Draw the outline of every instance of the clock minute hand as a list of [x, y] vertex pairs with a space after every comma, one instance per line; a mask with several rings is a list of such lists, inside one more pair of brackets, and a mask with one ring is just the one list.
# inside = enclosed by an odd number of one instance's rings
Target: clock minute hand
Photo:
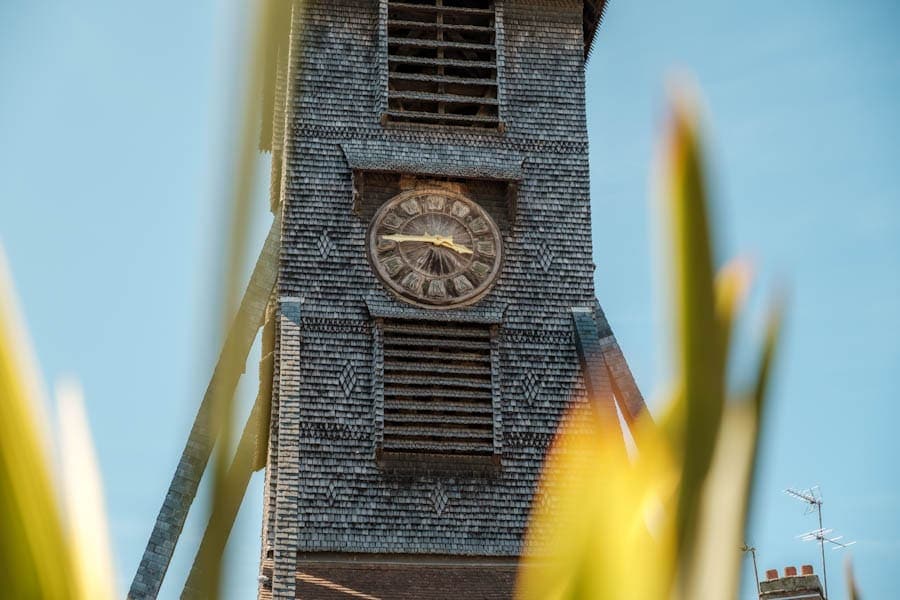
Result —
[[400, 242], [423, 242], [437, 244], [435, 236], [422, 235], [389, 234], [391, 235], [382, 235], [381, 239], [389, 241]]

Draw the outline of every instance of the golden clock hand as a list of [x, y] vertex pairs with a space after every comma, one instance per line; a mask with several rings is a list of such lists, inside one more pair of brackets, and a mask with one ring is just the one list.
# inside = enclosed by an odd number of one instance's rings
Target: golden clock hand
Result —
[[431, 235], [428, 234], [422, 235], [390, 234], [388, 235], [382, 235], [380, 239], [397, 242], [421, 242], [430, 243], [434, 245], [449, 248], [461, 254], [471, 254], [474, 252], [469, 248], [456, 244], [450, 237]]
[[438, 245], [451, 249], [461, 254], [472, 254], [473, 250], [469, 248], [455, 243], [449, 238], [440, 238]]
[[435, 237], [436, 236], [422, 235], [388, 234], [390, 235], [382, 235], [380, 239], [384, 240], [398, 242], [423, 242], [436, 244]]

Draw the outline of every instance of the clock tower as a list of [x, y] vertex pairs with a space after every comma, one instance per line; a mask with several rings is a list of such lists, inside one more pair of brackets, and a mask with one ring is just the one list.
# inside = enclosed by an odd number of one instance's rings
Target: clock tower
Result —
[[[260, 392], [228, 472], [229, 484], [245, 490], [252, 470], [266, 466], [259, 593], [260, 599], [490, 599], [511, 597], [529, 512], [544, 457], [568, 405], [590, 397], [596, 406], [631, 420], [646, 407], [595, 295], [583, 65], [599, 23], [606, 0], [279, 0], [279, 29], [270, 45], [268, 77], [264, 92], [263, 148], [272, 152], [271, 208], [276, 217], [231, 328], [132, 582], [129, 599], [156, 598], [216, 439], [212, 399], [233, 392], [252, 343], [263, 321]], [[205, 557], [220, 555], [239, 505], [231, 501], [213, 513], [181, 597], [202, 598]]]
[[626, 419], [643, 409], [643, 402], [595, 298], [583, 65], [603, 9], [602, 0], [308, 0], [294, 3], [288, 47], [282, 49], [272, 130], [274, 209], [282, 218], [281, 252], [274, 304], [274, 366], [259, 595], [263, 598], [509, 598], [528, 514], [544, 455], [568, 403], [582, 401], [591, 385], [609, 384]]

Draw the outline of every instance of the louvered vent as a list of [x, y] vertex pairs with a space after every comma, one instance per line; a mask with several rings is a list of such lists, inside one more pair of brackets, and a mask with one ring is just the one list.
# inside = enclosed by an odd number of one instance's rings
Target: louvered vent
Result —
[[436, 323], [401, 320], [385, 320], [383, 328], [384, 384], [384, 410], [383, 451], [399, 453], [491, 456], [493, 452], [493, 412], [491, 370], [491, 336], [489, 327], [481, 325]]
[[388, 5], [388, 109], [385, 117], [391, 122], [463, 126], [481, 128], [495, 128], [499, 127], [494, 11], [493, 0], [389, 0]]

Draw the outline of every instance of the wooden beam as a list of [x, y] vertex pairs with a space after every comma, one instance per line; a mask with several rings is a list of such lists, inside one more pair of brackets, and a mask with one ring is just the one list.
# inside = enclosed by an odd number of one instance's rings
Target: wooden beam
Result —
[[249, 351], [263, 322], [266, 306], [276, 283], [281, 235], [281, 222], [277, 217], [272, 225], [224, 344], [218, 362], [199, 408], [193, 425], [129, 591], [128, 598], [133, 600], [156, 599], [213, 447], [219, 432], [213, 430], [211, 415], [213, 398], [228, 394], [233, 394], [243, 369], [228, 368], [227, 365], [245, 365]]
[[572, 313], [574, 322], [575, 340], [583, 375], [584, 383], [588, 397], [601, 421], [606, 424], [618, 423], [613, 392], [603, 356], [597, 324], [592, 311], [586, 308], [573, 308]]
[[646, 405], [608, 322], [598, 302], [593, 310], [585, 308], [572, 308], [575, 329], [576, 345], [588, 394], [603, 419], [617, 419], [615, 408], [617, 404], [628, 424], [632, 422], [640, 415], [646, 412]]
[[612, 387], [613, 393], [619, 404], [621, 411], [627, 422], [631, 422], [648, 411], [643, 396], [634, 379], [633, 375], [609, 323], [599, 303], [595, 302], [595, 315], [601, 340], [602, 353]]
[[[260, 439], [268, 434], [271, 409], [271, 386], [261, 386], [261, 389], [267, 389], [268, 393], [261, 391], [256, 400], [243, 431], [233, 460], [226, 475], [226, 501], [221, 505], [222, 510], [211, 515], [181, 595], [182, 600], [198, 600], [207, 598], [208, 594], [205, 576], [212, 561], [221, 559], [252, 475], [260, 467], [257, 463], [257, 450]], [[263, 361], [261, 368], [261, 378], [266, 371], [271, 379], [271, 368], [266, 368], [265, 364], [272, 365], [273, 355], [271, 352]], [[222, 536], [216, 536], [211, 533], [217, 530], [226, 533]]]

